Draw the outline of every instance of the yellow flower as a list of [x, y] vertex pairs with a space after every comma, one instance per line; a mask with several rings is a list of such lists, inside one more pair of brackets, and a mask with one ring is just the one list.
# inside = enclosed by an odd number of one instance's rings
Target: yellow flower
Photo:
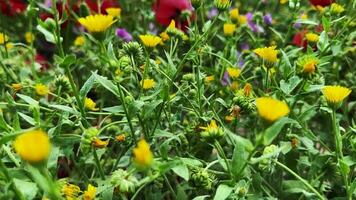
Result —
[[77, 36], [74, 41], [74, 45], [77, 46], [83, 46], [85, 43], [85, 37], [83, 36]]
[[237, 90], [239, 85], [237, 81], [232, 81], [231, 86], [230, 84], [230, 88], [232, 91], [236, 91]]
[[201, 136], [205, 139], [209, 139], [208, 140], [212, 139], [216, 139], [222, 137], [224, 135], [224, 131], [217, 125], [215, 120], [214, 119], [210, 121], [210, 125], [209, 123], [206, 127], [199, 127], [199, 128], [204, 130], [205, 131], [201, 132]]
[[164, 42], [170, 39], [170, 38], [166, 31], [165, 31], [161, 33], [160, 36], [163, 42]]
[[288, 0], [280, 0], [280, 4], [284, 4], [288, 2]]
[[79, 187], [76, 185], [67, 183], [62, 187], [61, 192], [64, 196], [65, 196], [66, 200], [76, 200], [79, 195], [79, 194], [81, 191]]
[[224, 117], [226, 118], [224, 118], [226, 122], [230, 123], [236, 118], [234, 116], [228, 115], [226, 116]]
[[307, 13], [302, 13], [304, 14], [301, 14], [300, 18], [305, 20], [309, 18], [308, 17]]
[[270, 97], [261, 97], [256, 99], [256, 105], [259, 115], [264, 119], [270, 122], [273, 122], [287, 115], [290, 111], [288, 106], [285, 102], [274, 99]]
[[161, 41], [162, 39], [160, 37], [152, 35], [148, 35], [149, 34], [145, 35], [140, 35], [139, 37], [144, 45], [144, 46], [153, 48], [157, 46]]
[[312, 59], [308, 61], [303, 65], [303, 72], [308, 73], [314, 73], [316, 68], [316, 66], [318, 62], [318, 60], [314, 59]]
[[46, 160], [50, 154], [51, 145], [50, 140], [48, 136], [44, 131], [38, 130], [32, 130], [24, 133], [18, 136], [17, 137], [14, 142], [13, 145], [16, 152], [22, 159], [27, 161], [31, 163], [37, 163]]
[[30, 32], [26, 32], [25, 35], [25, 39], [27, 43], [32, 43], [35, 39], [35, 38], [34, 34]]
[[230, 10], [230, 19], [236, 21], [238, 21], [239, 17], [239, 10], [237, 8], [233, 8], [235, 9]]
[[331, 8], [331, 12], [334, 13], [338, 14], [344, 12], [345, 9], [344, 8], [342, 5], [336, 3], [332, 3]]
[[142, 85], [143, 85], [143, 89], [147, 89], [145, 90], [150, 89], [154, 87], [155, 87], [156, 83], [153, 79], [144, 79]]
[[21, 83], [15, 83], [11, 85], [12, 89], [17, 92], [18, 91], [20, 91], [23, 87]]
[[150, 149], [150, 147], [148, 143], [143, 139], [141, 139], [138, 143], [136, 148], [133, 149], [134, 158], [134, 162], [138, 165], [142, 167], [147, 167], [151, 165], [153, 161], [153, 155]]
[[0, 44], [4, 44], [5, 43], [9, 40], [9, 37], [5, 34], [0, 32]]
[[115, 138], [118, 142], [122, 142], [125, 141], [126, 137], [126, 135], [125, 134], [121, 134], [115, 137]]
[[90, 32], [96, 33], [97, 32], [103, 32], [109, 28], [115, 21], [114, 22], [113, 16], [109, 15], [95, 14], [97, 15], [90, 15], [84, 18], [83, 17], [78, 19], [79, 23], [82, 25]]
[[307, 33], [305, 37], [306, 37], [307, 41], [312, 42], [318, 42], [319, 39], [319, 35], [318, 35], [314, 33]]
[[100, 109], [96, 108], [96, 103], [91, 99], [86, 97], [84, 103], [85, 108], [86, 108], [92, 111], [97, 111]]
[[229, 23], [225, 23], [223, 26], [224, 35], [226, 36], [230, 36], [233, 35], [234, 32], [236, 28], [236, 25], [234, 24]]
[[238, 20], [239, 24], [241, 24], [242, 25], [247, 23], [247, 17], [244, 15], [239, 15]]
[[205, 84], [208, 84], [215, 80], [215, 77], [213, 75], [205, 77], [204, 82], [205, 80]]
[[345, 87], [339, 86], [325, 86], [322, 90], [323, 94], [328, 102], [334, 104], [340, 103], [341, 102], [351, 93], [351, 89]]
[[49, 90], [47, 86], [43, 84], [39, 83], [35, 85], [35, 90], [38, 95], [43, 96], [47, 95], [49, 92]]
[[104, 141], [98, 138], [95, 138], [92, 142], [92, 146], [96, 148], [104, 148], [108, 145], [109, 141], [107, 140], [108, 141]]
[[227, 71], [230, 77], [232, 78], [236, 78], [240, 75], [241, 71], [241, 70], [237, 68], [236, 68], [231, 67], [227, 68]]
[[8, 50], [13, 48], [14, 46], [14, 44], [10, 42], [7, 42], [5, 46], [7, 48], [5, 49], [9, 49]]
[[89, 184], [87, 189], [88, 190], [84, 191], [83, 195], [83, 199], [86, 200], [91, 200], [95, 199], [96, 193], [96, 187], [92, 186], [94, 185]]
[[168, 27], [166, 28], [169, 29], [175, 29], [176, 27], [176, 25], [175, 20], [172, 19]]
[[112, 7], [114, 8], [107, 8], [106, 11], [108, 14], [109, 15], [115, 17], [120, 17], [121, 13], [121, 9], [120, 8], [116, 8]]
[[277, 60], [277, 56], [278, 52], [279, 51], [275, 50], [276, 46], [272, 46], [268, 47], [258, 48], [252, 51], [255, 53], [263, 59], [269, 62], [276, 62]]

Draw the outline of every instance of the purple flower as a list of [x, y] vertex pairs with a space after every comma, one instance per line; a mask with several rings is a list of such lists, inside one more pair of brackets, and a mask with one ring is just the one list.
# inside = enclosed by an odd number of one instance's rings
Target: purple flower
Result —
[[240, 46], [240, 49], [241, 47], [242, 51], [246, 51], [250, 49], [249, 46], [249, 44], [247, 43], [242, 43]]
[[226, 86], [230, 84], [230, 82], [229, 75], [227, 71], [225, 71], [223, 76], [221, 80], [221, 84], [224, 86]]
[[262, 33], [264, 32], [264, 29], [260, 26], [254, 23], [253, 20], [253, 14], [252, 12], [248, 12], [246, 15], [247, 21], [250, 28], [253, 32]]
[[218, 15], [218, 10], [216, 8], [212, 8], [211, 11], [210, 9], [207, 15], [208, 19], [211, 19]]
[[247, 20], [248, 22], [252, 22], [253, 18], [253, 13], [252, 12], [248, 12], [246, 15]]
[[127, 29], [121, 28], [117, 28], [116, 31], [116, 35], [122, 39], [127, 42], [132, 41], [132, 39], [133, 39], [131, 34], [130, 33], [125, 30]]
[[238, 63], [238, 67], [241, 68], [242, 68], [245, 62], [244, 62], [241, 52], [237, 51], [236, 50], [236, 55]]
[[272, 25], [272, 17], [270, 13], [267, 13], [267, 14], [263, 16], [264, 21], [266, 25]]

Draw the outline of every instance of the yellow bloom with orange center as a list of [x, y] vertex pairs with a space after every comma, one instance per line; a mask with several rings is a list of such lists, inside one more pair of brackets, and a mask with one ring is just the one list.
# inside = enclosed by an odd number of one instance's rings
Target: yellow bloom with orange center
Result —
[[79, 194], [81, 191], [79, 187], [76, 185], [67, 183], [62, 187], [61, 192], [64, 196], [66, 199], [67, 200], [76, 200], [78, 198]]
[[215, 80], [215, 78], [212, 74], [211, 76], [208, 76], [204, 78], [205, 84], [208, 84]]
[[78, 19], [79, 23], [85, 27], [88, 31], [94, 33], [103, 32], [107, 30], [115, 21], [114, 22], [114, 17], [110, 15], [97, 14], [95, 15], [90, 15], [84, 18], [83, 17]]
[[4, 44], [5, 43], [9, 40], [9, 37], [5, 34], [0, 32], [0, 44]]
[[232, 9], [230, 11], [230, 19], [236, 21], [238, 21], [239, 17], [239, 10], [236, 8]]
[[142, 85], [143, 89], [147, 90], [152, 88], [155, 87], [156, 83], [153, 79], [144, 79]]
[[156, 47], [162, 40], [160, 37], [153, 35], [148, 34], [144, 35], [140, 35], [139, 37], [144, 45], [144, 46], [152, 48]]
[[133, 149], [134, 161], [135, 163], [141, 167], [148, 167], [152, 164], [153, 160], [153, 153], [151, 152], [149, 144], [144, 140], [146, 139], [141, 139], [138, 143], [136, 148]]
[[250, 83], [246, 83], [243, 89], [244, 91], [245, 96], [250, 96], [252, 91], [252, 85]]
[[92, 146], [96, 148], [103, 148], [107, 147], [107, 146], [109, 143], [108, 139], [107, 141], [104, 141], [98, 138], [95, 138], [92, 142]]
[[338, 14], [344, 12], [345, 10], [343, 6], [339, 4], [335, 3], [332, 3], [331, 6], [331, 12], [334, 13]]
[[74, 45], [77, 46], [83, 46], [85, 43], [85, 37], [83, 36], [77, 36], [74, 41]]
[[97, 111], [100, 109], [96, 108], [96, 103], [91, 99], [86, 97], [84, 103], [84, 107], [92, 111]]
[[306, 61], [306, 62], [303, 66], [303, 72], [306, 73], [314, 73], [316, 69], [316, 66], [318, 62], [318, 60], [314, 59], [310, 59], [312, 60]]
[[91, 200], [95, 199], [96, 194], [96, 190], [97, 188], [90, 184], [89, 184], [87, 189], [88, 190], [84, 191], [83, 196], [83, 200]]
[[201, 132], [201, 135], [203, 138], [208, 140], [215, 139], [222, 137], [224, 134], [224, 132], [222, 128], [218, 126], [215, 120], [213, 119], [212, 119], [209, 124], [205, 127], [198, 127], [203, 130], [205, 131]]
[[318, 35], [314, 33], [307, 33], [305, 36], [307, 40], [307, 41], [312, 42], [318, 42], [319, 38], [319, 35]]
[[234, 24], [229, 23], [225, 23], [223, 26], [224, 35], [227, 36], [232, 36], [236, 28], [236, 25]]
[[108, 14], [109, 15], [115, 17], [120, 17], [121, 13], [121, 9], [120, 8], [116, 8], [112, 7], [113, 8], [107, 8], [106, 11]]
[[279, 51], [275, 50], [276, 46], [269, 46], [271, 47], [266, 47], [254, 49], [253, 52], [255, 53], [264, 60], [268, 61], [269, 62], [276, 62], [277, 60], [277, 56], [278, 52]]
[[38, 95], [43, 96], [47, 95], [49, 93], [49, 89], [46, 85], [39, 83], [35, 85], [35, 90]]
[[25, 39], [27, 43], [32, 43], [35, 39], [35, 38], [34, 34], [30, 32], [26, 32], [25, 35]]
[[325, 86], [322, 90], [322, 92], [324, 96], [329, 103], [336, 104], [341, 102], [347, 97], [348, 97], [351, 92], [351, 89], [345, 87], [339, 86]]
[[261, 97], [256, 99], [256, 106], [260, 117], [270, 122], [273, 122], [287, 115], [290, 111], [289, 107], [288, 106], [285, 102], [269, 97]]
[[24, 133], [16, 137], [16, 138], [13, 144], [14, 148], [16, 152], [22, 159], [27, 161], [31, 163], [37, 163], [45, 160], [49, 157], [51, 148], [51, 145], [50, 140], [48, 136], [44, 131], [40, 130], [32, 130]]
[[12, 89], [17, 92], [18, 91], [20, 91], [23, 87], [21, 83], [15, 83], [11, 85]]
[[228, 75], [232, 78], [236, 78], [241, 74], [241, 70], [237, 68], [229, 67], [227, 69]]

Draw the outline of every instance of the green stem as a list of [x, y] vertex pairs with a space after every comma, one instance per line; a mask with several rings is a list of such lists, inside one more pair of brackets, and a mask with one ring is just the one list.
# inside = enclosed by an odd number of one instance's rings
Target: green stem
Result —
[[276, 160], [273, 160], [273, 162], [274, 162], [279, 166], [285, 170], [298, 179], [308, 188], [318, 196], [318, 198], [324, 200], [325, 198], [312, 186], [304, 179], [297, 174], [292, 170], [283, 164]]
[[214, 143], [215, 148], [217, 149], [218, 153], [224, 160], [227, 167], [228, 173], [229, 171], [230, 176], [232, 176], [232, 172], [230, 164], [228, 161], [223, 149], [217, 140], [215, 140]]
[[97, 153], [95, 149], [93, 149], [93, 153], [95, 161], [96, 164], [100, 175], [102, 180], [105, 180], [105, 176], [102, 168], [100, 164], [100, 161], [98, 157]]

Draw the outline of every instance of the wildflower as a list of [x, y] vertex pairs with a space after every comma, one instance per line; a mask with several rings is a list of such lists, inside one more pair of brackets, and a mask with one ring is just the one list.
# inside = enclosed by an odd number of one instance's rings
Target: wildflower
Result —
[[230, 19], [234, 21], [238, 21], [239, 15], [239, 10], [237, 8], [233, 8], [235, 9], [230, 10]]
[[212, 74], [211, 76], [208, 76], [204, 78], [205, 83], [208, 84], [215, 80], [215, 78]]
[[176, 24], [175, 20], [171, 20], [171, 21], [165, 32], [169, 35], [168, 36], [172, 35], [173, 36], [177, 36], [183, 40], [185, 40], [189, 39], [182, 30], [176, 28]]
[[152, 35], [141, 35], [139, 36], [141, 40], [144, 45], [144, 46], [153, 48], [157, 46], [161, 41], [162, 39], [160, 37]]
[[252, 51], [255, 53], [263, 59], [269, 62], [276, 62], [277, 60], [277, 56], [278, 52], [279, 51], [275, 50], [276, 46], [272, 46], [268, 47], [258, 48]]
[[7, 42], [5, 46], [7, 50], [8, 49], [9, 50], [13, 48], [14, 46], [14, 44], [10, 42]]
[[86, 97], [84, 103], [85, 108], [86, 108], [92, 111], [97, 111], [100, 109], [96, 108], [96, 103], [91, 99]]
[[306, 73], [310, 74], [315, 72], [316, 68], [317, 63], [318, 65], [319, 60], [315, 57], [311, 55], [308, 55], [303, 57], [298, 61], [298, 65], [302, 67], [303, 72]]
[[228, 9], [231, 5], [231, 1], [229, 0], [214, 0], [214, 5], [219, 11], [223, 11]]
[[98, 129], [94, 127], [90, 127], [90, 128], [84, 130], [84, 133], [82, 135], [80, 146], [82, 150], [82, 151], [87, 152], [89, 151], [93, 143], [93, 142], [97, 137], [99, 133], [99, 131]]
[[226, 36], [230, 36], [233, 35], [234, 32], [236, 28], [236, 25], [234, 24], [229, 23], [225, 23], [223, 26], [224, 35]]
[[305, 36], [307, 40], [307, 41], [312, 42], [318, 42], [319, 38], [319, 35], [318, 35], [314, 33], [307, 33]]
[[13, 144], [14, 148], [16, 152], [22, 159], [27, 161], [31, 163], [37, 163], [46, 160], [50, 154], [51, 144], [50, 145], [50, 140], [48, 136], [44, 131], [40, 130], [32, 130], [24, 133], [16, 137], [16, 138]]
[[85, 38], [82, 36], [77, 36], [74, 41], [74, 45], [77, 46], [83, 46], [85, 43]]
[[318, 6], [323, 7], [328, 6], [333, 2], [335, 1], [333, 0], [309, 0], [312, 5], [314, 6]]
[[136, 148], [133, 149], [134, 158], [134, 162], [141, 167], [148, 167], [152, 164], [153, 160], [153, 155], [150, 149], [150, 147], [148, 143], [143, 139], [141, 139], [138, 143]]
[[160, 32], [160, 36], [163, 42], [168, 41], [170, 38], [166, 31], [165, 31], [161, 33]]
[[264, 119], [270, 122], [273, 122], [284, 116], [286, 116], [289, 112], [290, 111], [288, 106], [285, 102], [274, 99], [270, 97], [261, 97], [256, 99], [256, 104], [259, 115]]
[[9, 37], [5, 34], [0, 32], [0, 45], [3, 44], [5, 44], [9, 39]]
[[224, 130], [223, 132], [222, 128], [217, 125], [215, 120], [211, 120], [209, 124], [205, 127], [201, 127], [199, 128], [204, 130], [201, 134], [202, 137], [207, 140], [212, 140], [217, 139], [223, 136], [224, 134]]
[[232, 81], [231, 86], [230, 84], [230, 88], [232, 91], [236, 91], [237, 90], [239, 85], [237, 81]]
[[95, 199], [96, 194], [96, 190], [97, 188], [90, 184], [89, 184], [87, 189], [88, 190], [84, 191], [83, 195], [83, 199], [86, 200], [91, 200]]
[[107, 140], [108, 141], [104, 141], [98, 138], [95, 138], [92, 142], [92, 146], [96, 148], [104, 148], [108, 145], [109, 141]]
[[230, 77], [232, 78], [236, 78], [240, 75], [241, 71], [241, 70], [237, 68], [236, 68], [231, 67], [227, 68], [227, 71]]
[[252, 89], [252, 85], [250, 83], [246, 83], [243, 89], [244, 91], [245, 96], [250, 96]]
[[107, 8], [106, 11], [108, 15], [119, 18], [121, 14], [121, 10], [120, 8], [110, 7], [112, 8]]
[[268, 25], [272, 25], [273, 21], [272, 16], [270, 13], [267, 13], [267, 14], [263, 16], [264, 23]]
[[156, 83], [153, 79], [144, 79], [142, 83], [142, 85], [143, 89], [147, 90], [152, 88], [155, 87]]
[[210, 19], [211, 19], [218, 15], [218, 10], [215, 8], [213, 8], [209, 10], [207, 14], [207, 18]]
[[122, 28], [117, 28], [116, 31], [116, 35], [120, 38], [127, 42], [132, 41], [132, 39], [133, 39], [131, 34], [129, 32], [128, 33], [126, 29]]
[[338, 14], [344, 12], [345, 10], [343, 6], [339, 4], [335, 3], [332, 3], [331, 6], [331, 12], [334, 13]]
[[122, 142], [126, 140], [126, 135], [125, 134], [121, 134], [115, 137], [115, 138], [118, 142]]
[[327, 101], [331, 104], [337, 104], [341, 102], [351, 93], [351, 89], [345, 87], [339, 86], [325, 86], [322, 90], [322, 92]]
[[47, 86], [43, 84], [39, 83], [35, 85], [35, 90], [38, 95], [43, 96], [47, 95], [49, 92], [49, 90]]
[[81, 191], [79, 187], [76, 185], [67, 183], [62, 187], [61, 192], [65, 197], [68, 200], [72, 200], [77, 199], [78, 196]]
[[115, 21], [114, 22], [113, 16], [109, 15], [95, 14], [97, 15], [90, 15], [84, 18], [83, 17], [78, 19], [79, 23], [85, 27], [89, 32], [97, 33], [106, 31]]
[[241, 24], [242, 25], [247, 23], [247, 17], [244, 15], [239, 15], [238, 20], [239, 24]]
[[21, 90], [23, 87], [21, 83], [15, 83], [11, 85], [12, 89], [17, 92]]
[[123, 44], [123, 50], [125, 54], [124, 55], [128, 56], [130, 58], [132, 57], [135, 61], [135, 63], [139, 65], [143, 63], [144, 59], [145, 59], [142, 46], [137, 42], [128, 42]]
[[232, 117], [234, 116], [228, 115], [226, 116], [224, 117], [226, 118], [224, 118], [226, 122], [230, 123], [236, 118]]
[[35, 38], [34, 34], [30, 32], [26, 32], [25, 35], [25, 39], [27, 43], [32, 43], [35, 39]]

